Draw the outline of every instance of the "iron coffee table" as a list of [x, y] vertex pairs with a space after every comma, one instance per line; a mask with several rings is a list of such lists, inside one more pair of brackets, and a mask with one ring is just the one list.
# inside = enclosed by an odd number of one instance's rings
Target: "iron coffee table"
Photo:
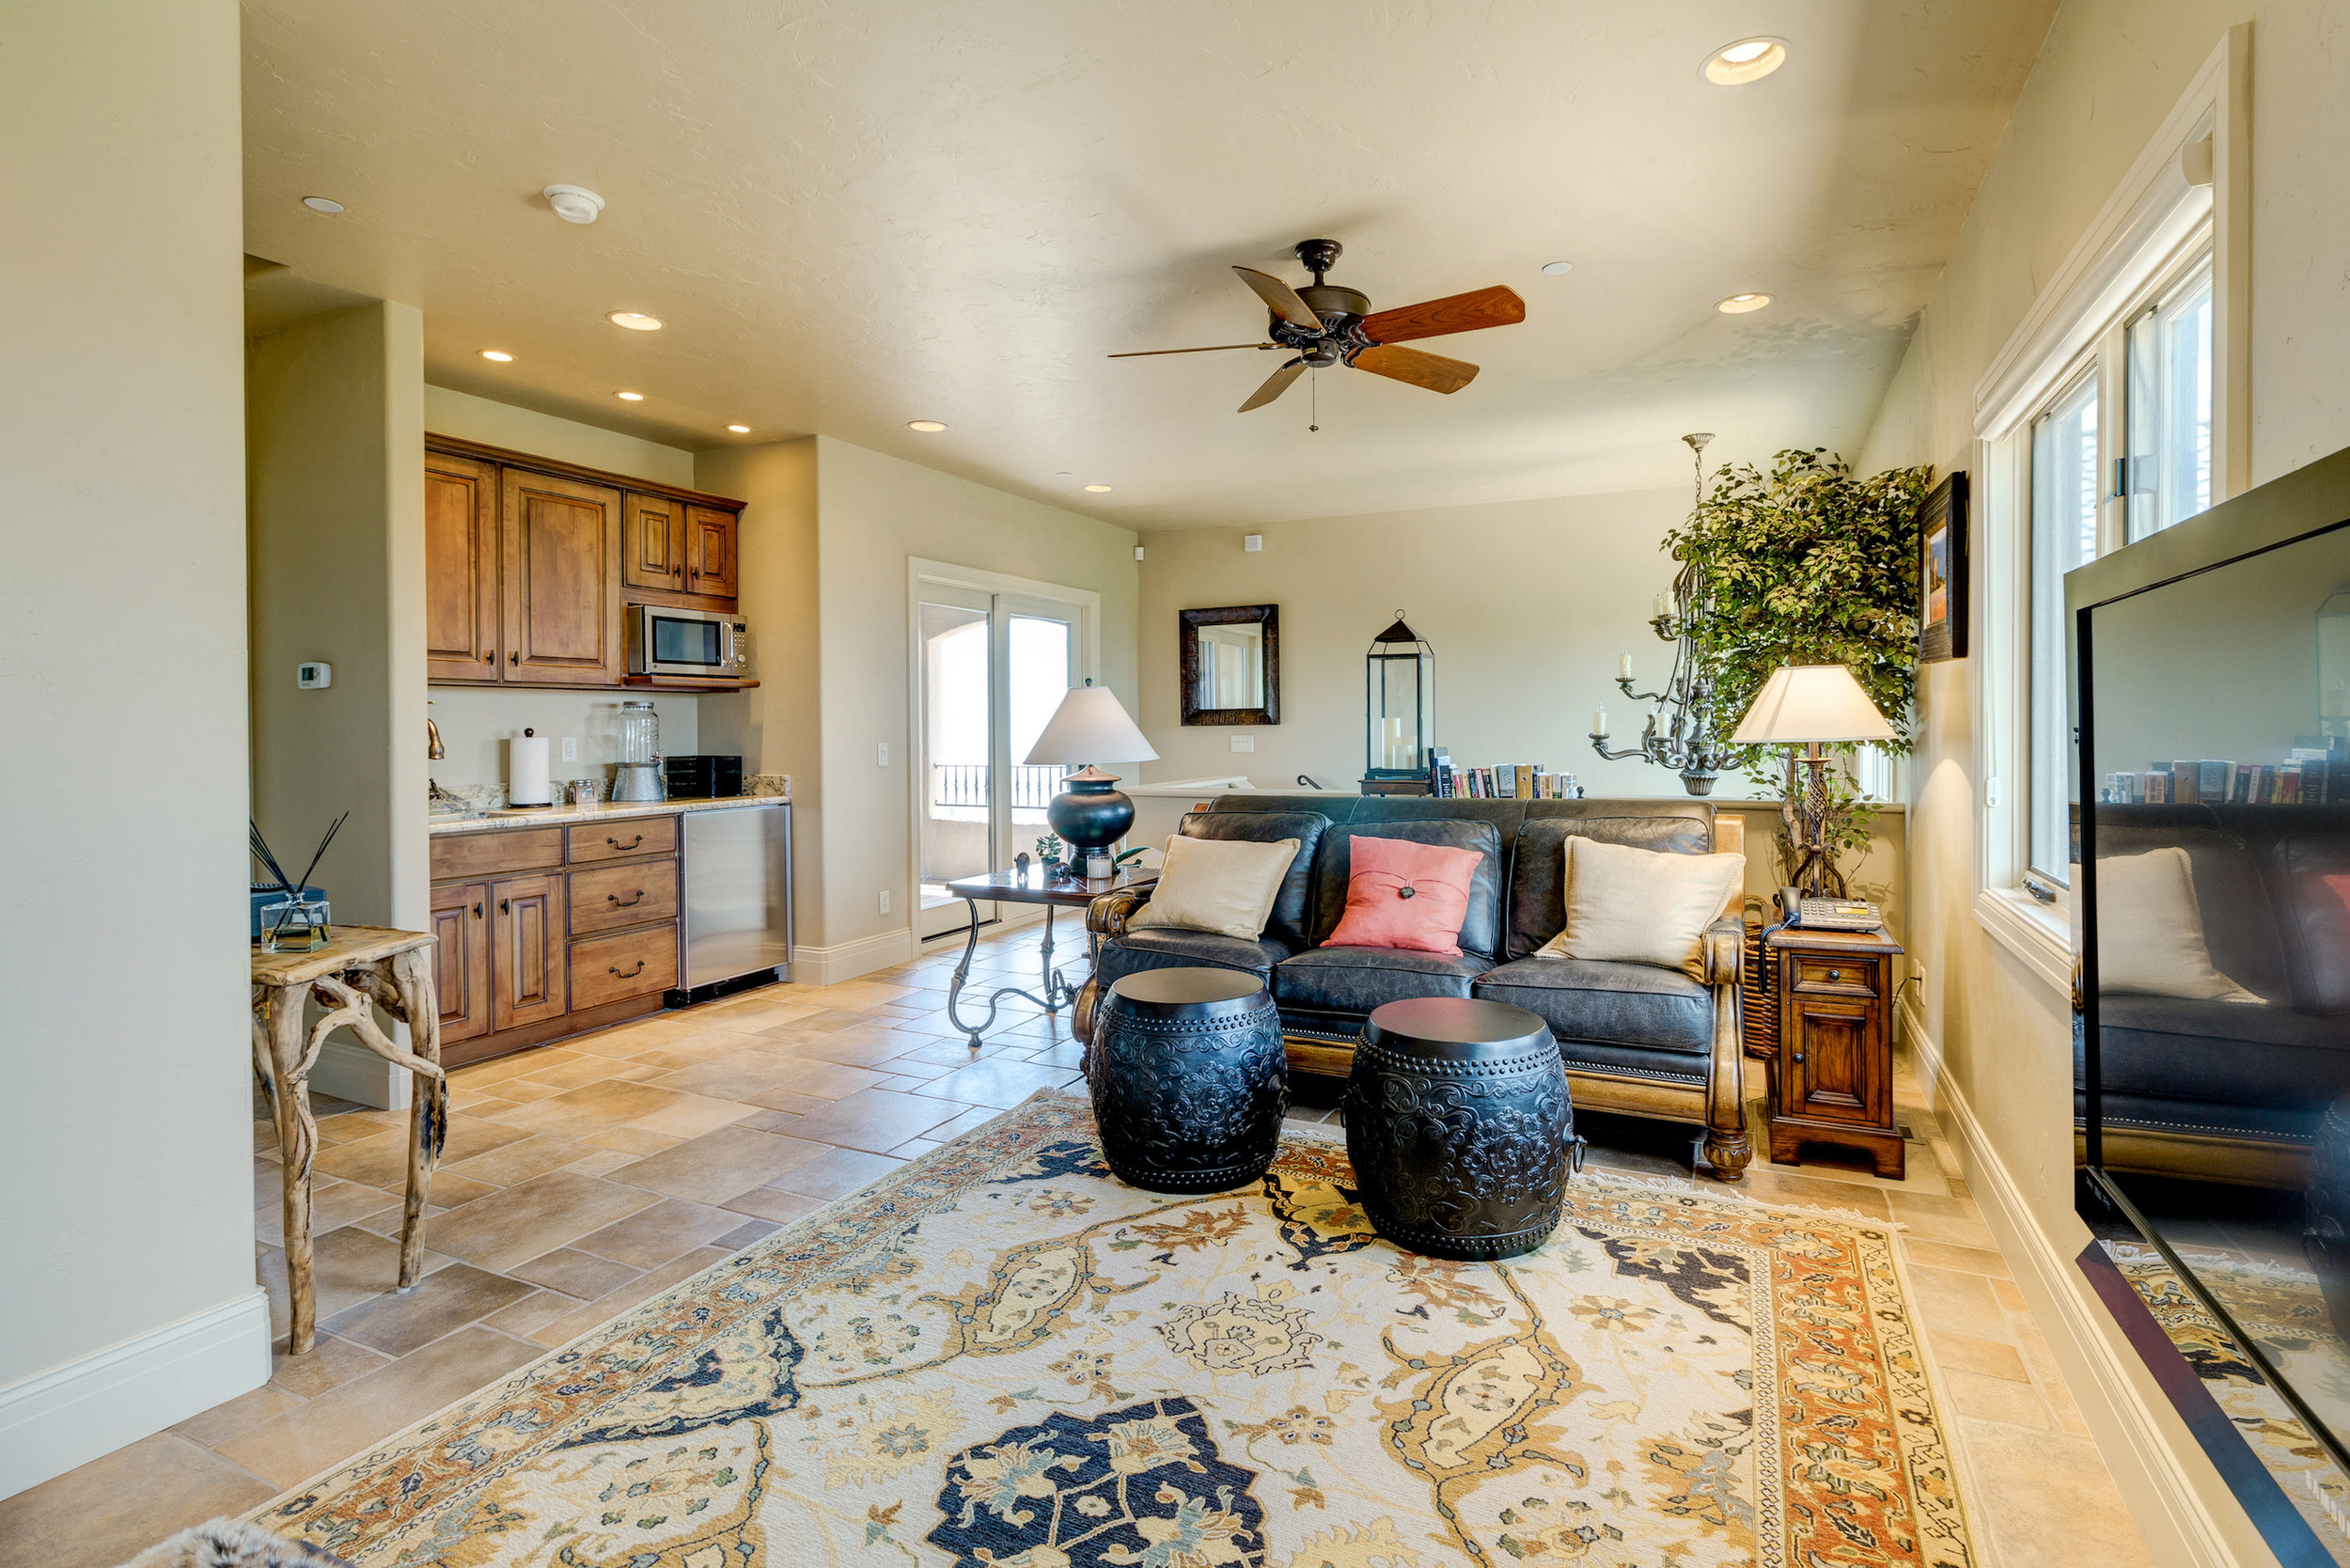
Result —
[[[993, 1027], [1001, 996], [1018, 995], [1055, 1015], [1075, 997], [1077, 988], [1063, 981], [1053, 963], [1055, 916], [1059, 907], [1083, 908], [1105, 893], [1156, 884], [1158, 871], [1129, 869], [1108, 878], [1049, 880], [1040, 869], [1024, 875], [1016, 871], [998, 871], [979, 877], [950, 880], [945, 886], [949, 895], [964, 900], [972, 916], [964, 951], [951, 978], [946, 1011], [953, 1027], [968, 1036], [970, 1050], [978, 1052], [984, 1030]], [[988, 996], [986, 1016], [973, 1026], [962, 1022], [958, 1005], [968, 977], [979, 936], [978, 902], [988, 901], [1042, 905], [1046, 913], [1041, 947], [1042, 996], [1016, 986], [998, 987]], [[1098, 944], [1089, 937], [1089, 959]]]

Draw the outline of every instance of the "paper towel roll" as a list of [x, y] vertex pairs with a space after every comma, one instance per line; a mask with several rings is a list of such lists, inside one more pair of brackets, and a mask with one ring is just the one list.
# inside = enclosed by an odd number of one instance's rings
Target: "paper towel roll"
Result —
[[509, 802], [515, 806], [539, 806], [551, 804], [549, 739], [526, 734], [510, 740]]

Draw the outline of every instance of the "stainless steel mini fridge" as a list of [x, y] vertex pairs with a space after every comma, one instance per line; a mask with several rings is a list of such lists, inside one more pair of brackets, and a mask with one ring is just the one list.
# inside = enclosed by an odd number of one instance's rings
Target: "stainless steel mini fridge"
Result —
[[791, 808], [788, 802], [752, 797], [741, 805], [683, 811], [683, 998], [696, 1001], [774, 980], [790, 980], [792, 947]]

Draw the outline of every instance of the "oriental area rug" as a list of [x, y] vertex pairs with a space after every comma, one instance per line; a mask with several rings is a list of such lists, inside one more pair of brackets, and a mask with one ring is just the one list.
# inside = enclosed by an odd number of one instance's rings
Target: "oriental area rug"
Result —
[[1042, 1095], [271, 1503], [252, 1518], [365, 1566], [681, 1568], [898, 1562], [939, 1568], [1382, 1568], [1965, 1565], [1971, 1560], [1952, 1461], [1885, 1228], [1586, 1172], [1572, 1181], [1565, 1223], [1540, 1251], [1499, 1264], [1453, 1264], [1404, 1252], [1374, 1236], [1355, 1201], [1342, 1142], [1293, 1128], [1261, 1185], [1207, 1197], [1166, 1197], [1127, 1186], [1108, 1173], [1084, 1101]]

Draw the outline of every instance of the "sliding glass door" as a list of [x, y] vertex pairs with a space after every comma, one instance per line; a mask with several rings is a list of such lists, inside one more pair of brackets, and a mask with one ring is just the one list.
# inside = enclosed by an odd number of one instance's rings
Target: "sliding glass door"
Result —
[[[1082, 620], [1089, 609], [1087, 599], [916, 579], [916, 788], [920, 870], [917, 934], [927, 937], [963, 930], [971, 918], [969, 905], [947, 893], [947, 882], [1005, 868], [1048, 831], [1044, 810], [1065, 769], [1021, 763], [1067, 692], [1089, 673]], [[993, 904], [979, 906], [982, 922], [996, 917]]]

